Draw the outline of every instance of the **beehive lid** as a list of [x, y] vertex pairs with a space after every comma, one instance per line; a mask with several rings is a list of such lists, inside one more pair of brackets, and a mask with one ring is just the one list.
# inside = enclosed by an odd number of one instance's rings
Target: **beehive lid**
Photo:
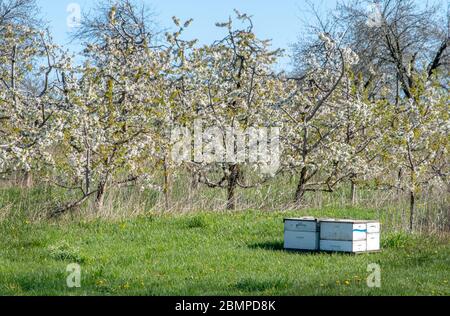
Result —
[[317, 222], [317, 219], [313, 217], [302, 217], [300, 218], [285, 218], [284, 221], [312, 221]]
[[379, 221], [375, 220], [362, 220], [344, 219], [319, 219], [320, 222], [324, 222], [339, 223], [349, 223], [358, 224], [375, 223], [379, 223]]

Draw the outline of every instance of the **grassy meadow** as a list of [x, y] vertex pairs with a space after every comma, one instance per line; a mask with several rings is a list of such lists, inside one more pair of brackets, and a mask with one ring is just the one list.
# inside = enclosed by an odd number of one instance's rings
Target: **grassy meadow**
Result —
[[[143, 209], [132, 216], [82, 216], [70, 214], [63, 218], [50, 220], [37, 216], [43, 206], [51, 204], [57, 191], [1, 189], [0, 197], [0, 295], [450, 295], [450, 239], [446, 233], [420, 233], [410, 234], [398, 228], [396, 217], [387, 209], [379, 208], [326, 206], [301, 210], [273, 211], [249, 209], [232, 212], [217, 211], [179, 212], [158, 212], [144, 207], [157, 201], [150, 196], [132, 204]], [[288, 252], [283, 250], [283, 217], [306, 216], [364, 219], [381, 219], [382, 225], [382, 253], [355, 255], [341, 254]], [[81, 267], [81, 288], [68, 288], [66, 266], [71, 263], [79, 263]], [[381, 266], [381, 288], [369, 288], [365, 282], [368, 276], [367, 265], [375, 262]]]

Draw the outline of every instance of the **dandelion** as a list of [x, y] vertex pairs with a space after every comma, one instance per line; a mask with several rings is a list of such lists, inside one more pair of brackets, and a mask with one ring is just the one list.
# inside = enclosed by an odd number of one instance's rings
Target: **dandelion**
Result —
[[96, 283], [97, 286], [101, 286], [105, 285], [105, 281], [103, 280], [97, 280]]

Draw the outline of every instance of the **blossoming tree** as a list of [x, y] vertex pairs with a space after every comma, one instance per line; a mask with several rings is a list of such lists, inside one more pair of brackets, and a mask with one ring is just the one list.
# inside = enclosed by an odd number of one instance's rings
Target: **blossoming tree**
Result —
[[361, 92], [352, 80], [352, 76], [349, 66], [358, 62], [358, 57], [350, 49], [340, 47], [327, 34], [321, 34], [320, 39], [322, 43], [322, 55], [310, 55], [305, 71], [300, 78], [290, 78], [296, 82], [296, 87], [289, 102], [285, 102], [281, 107], [281, 115], [286, 121], [283, 137], [285, 148], [284, 167], [298, 172], [298, 180], [295, 196], [295, 203], [300, 205], [306, 192], [315, 192], [319, 191], [332, 192], [337, 185], [345, 180], [354, 179], [359, 174], [366, 174], [368, 170], [367, 159], [371, 159], [371, 155], [368, 151], [368, 146], [374, 138], [366, 129], [371, 123], [372, 116], [370, 106], [362, 97]]
[[[198, 88], [193, 106], [196, 118], [202, 121], [203, 125], [204, 135], [200, 136], [201, 148], [197, 148], [198, 154], [193, 165], [200, 173], [200, 182], [212, 188], [222, 188], [227, 190], [227, 209], [236, 209], [236, 188], [248, 188], [256, 185], [267, 178], [262, 168], [258, 171], [262, 174], [252, 183], [244, 177], [245, 167], [264, 168], [267, 162], [263, 154], [253, 150], [265, 140], [258, 140], [258, 135], [251, 135], [251, 132], [260, 127], [268, 128], [277, 126], [277, 122], [272, 119], [276, 103], [283, 93], [281, 82], [273, 71], [272, 67], [282, 51], [270, 49], [270, 41], [259, 40], [254, 33], [251, 17], [236, 11], [237, 20], [246, 24], [246, 28], [238, 29], [234, 28], [232, 19], [225, 23], [217, 23], [217, 27], [223, 28], [227, 33], [226, 37], [213, 43], [197, 50], [194, 58], [198, 60], [195, 72]], [[242, 142], [234, 138], [235, 133], [241, 132]]]
[[[104, 197], [109, 188], [146, 180], [155, 148], [152, 130], [152, 115], [158, 105], [162, 67], [165, 57], [151, 47], [151, 33], [147, 31], [145, 21], [141, 20], [135, 9], [127, 1], [117, 6], [113, 6], [92, 21], [88, 20], [81, 30], [85, 34], [95, 34], [84, 50], [86, 60], [83, 66], [65, 77], [65, 94], [66, 110], [63, 114], [64, 126], [64, 138], [62, 142], [58, 170], [62, 171], [59, 177], [58, 185], [79, 191], [81, 195], [79, 199], [61, 207], [53, 214], [59, 214], [79, 205], [94, 194], [97, 210], [103, 207]], [[95, 33], [98, 29], [106, 29], [101, 35]]]
[[31, 186], [31, 170], [41, 168], [47, 164], [52, 164], [53, 160], [48, 150], [59, 136], [61, 124], [56, 114], [61, 108], [61, 98], [62, 74], [70, 63], [70, 58], [55, 45], [47, 32], [39, 31], [32, 26], [22, 24], [8, 23], [0, 27], [0, 146], [0, 172], [11, 172], [16, 170], [25, 172], [25, 186]]
[[381, 183], [386, 183], [408, 193], [410, 202], [410, 214], [409, 229], [413, 231], [415, 220], [415, 212], [419, 193], [427, 186], [435, 186], [449, 190], [449, 178], [450, 172], [449, 155], [450, 143], [449, 139], [450, 129], [450, 122], [447, 85], [449, 81], [441, 76], [436, 76], [430, 81], [427, 72], [415, 73], [414, 77], [416, 84], [411, 91], [413, 98], [405, 98], [397, 105], [385, 101], [379, 103], [378, 113], [383, 116], [383, 124], [379, 125], [385, 132], [379, 143], [379, 151], [384, 161], [379, 164], [385, 168], [387, 174], [391, 170], [402, 170], [406, 173], [400, 178], [384, 177], [378, 181]]

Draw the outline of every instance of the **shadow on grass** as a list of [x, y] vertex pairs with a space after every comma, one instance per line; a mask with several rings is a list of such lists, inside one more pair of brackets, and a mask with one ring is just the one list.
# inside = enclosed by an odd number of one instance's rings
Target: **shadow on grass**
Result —
[[273, 251], [291, 253], [296, 254], [317, 254], [320, 252], [311, 251], [293, 250], [284, 248], [284, 243], [281, 241], [274, 241], [272, 242], [268, 241], [270, 242], [254, 243], [247, 246], [251, 249], [259, 249], [269, 251]]
[[266, 242], [249, 244], [248, 247], [251, 249], [259, 249], [273, 251], [285, 251], [284, 247], [284, 243], [279, 241], [275, 241], [273, 242]]
[[330, 255], [335, 254], [343, 256], [352, 256], [356, 254], [350, 253], [337, 252], [315, 251], [304, 250], [286, 249], [284, 247], [284, 243], [281, 241], [274, 241], [272, 242], [266, 242], [249, 244], [247, 248], [254, 249], [259, 249], [269, 251], [285, 252], [286, 253], [298, 254], [309, 255], [307, 254], [316, 255]]

